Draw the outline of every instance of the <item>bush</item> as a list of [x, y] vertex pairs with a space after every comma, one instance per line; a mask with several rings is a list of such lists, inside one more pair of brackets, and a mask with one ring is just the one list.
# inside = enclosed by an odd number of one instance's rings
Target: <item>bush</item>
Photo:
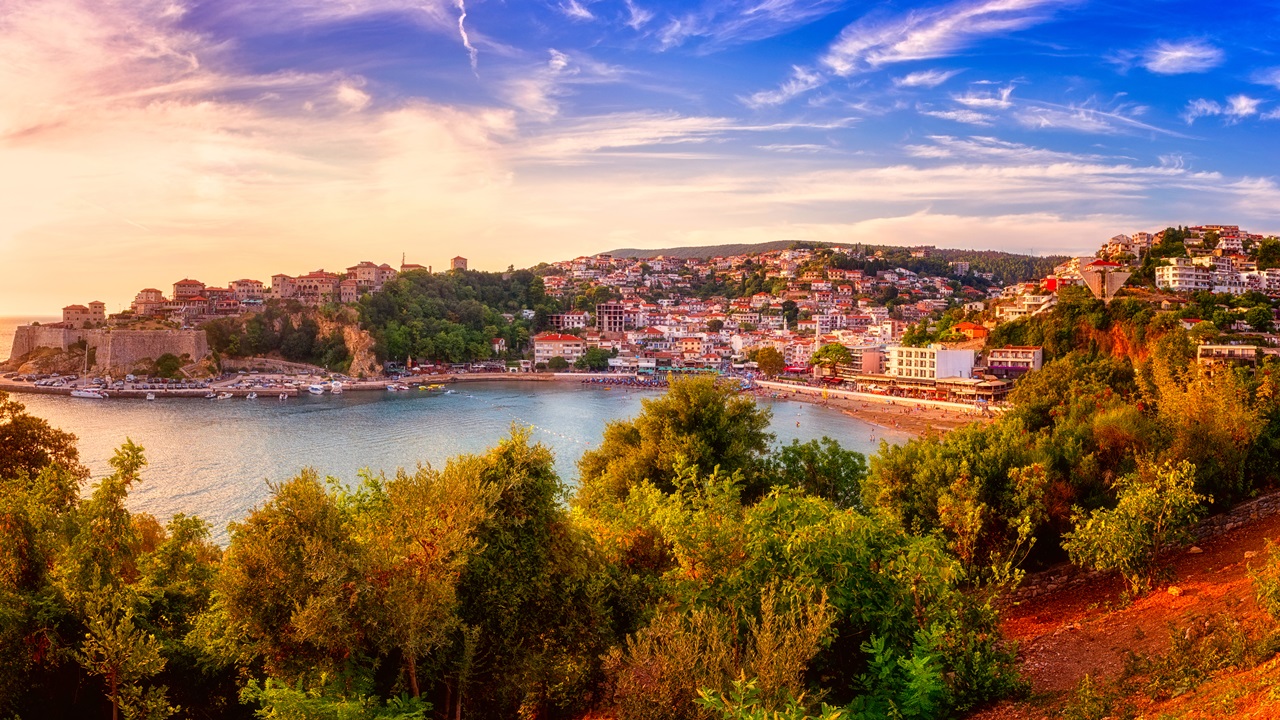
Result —
[[1280, 621], [1280, 546], [1268, 539], [1261, 566], [1249, 566], [1249, 574], [1253, 582], [1256, 600], [1259, 606], [1271, 615], [1273, 619]]
[[1147, 591], [1159, 573], [1159, 557], [1166, 549], [1189, 541], [1191, 527], [1204, 511], [1205, 498], [1194, 491], [1195, 467], [1184, 461], [1176, 466], [1169, 464], [1143, 470], [1119, 480], [1118, 505], [1113, 509], [1099, 509], [1087, 514], [1077, 509], [1074, 530], [1065, 536], [1063, 545], [1074, 563], [1101, 571], [1119, 571], [1127, 583], [1130, 596]]

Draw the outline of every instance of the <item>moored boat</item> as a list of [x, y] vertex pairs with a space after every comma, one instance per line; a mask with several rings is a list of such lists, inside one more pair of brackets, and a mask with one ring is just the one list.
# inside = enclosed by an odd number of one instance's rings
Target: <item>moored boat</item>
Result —
[[321, 384], [313, 384], [308, 386], [308, 392], [315, 395], [320, 395], [324, 394], [325, 390], [325, 386]]
[[221, 392], [216, 397], [217, 400], [224, 400], [229, 399], [233, 397], [232, 393], [228, 392]]
[[154, 392], [148, 392], [144, 398], [149, 401], [153, 401], [157, 398], [156, 397]]
[[106, 393], [93, 389], [78, 389], [70, 391], [72, 397], [92, 399], [108, 399]]
[[330, 385], [330, 391], [335, 394], [339, 394], [343, 392], [343, 384], [339, 381], [333, 381]]
[[255, 391], [251, 391], [246, 397], [247, 400], [255, 400], [259, 397]]

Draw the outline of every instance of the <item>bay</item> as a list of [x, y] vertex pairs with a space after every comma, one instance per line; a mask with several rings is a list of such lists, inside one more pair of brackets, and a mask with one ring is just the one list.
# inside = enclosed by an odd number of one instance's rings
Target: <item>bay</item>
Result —
[[60, 318], [50, 316], [42, 317], [24, 316], [20, 317], [0, 317], [0, 363], [9, 359], [15, 333], [18, 326], [37, 322], [45, 323], [57, 322]]
[[[532, 428], [532, 439], [552, 449], [559, 474], [570, 483], [577, 480], [576, 464], [583, 451], [598, 444], [607, 421], [632, 417], [640, 411], [642, 398], [657, 396], [654, 391], [589, 388], [570, 382], [497, 382], [455, 384], [453, 392], [350, 392], [337, 396], [303, 396], [282, 402], [272, 397], [218, 401], [179, 399], [97, 401], [58, 396], [22, 394], [15, 397], [33, 413], [78, 436], [81, 457], [96, 478], [111, 472], [107, 460], [127, 437], [145, 448], [149, 465], [129, 498], [131, 510], [149, 512], [164, 521], [177, 512], [199, 515], [211, 523], [215, 539], [225, 543], [227, 523], [240, 519], [269, 496], [267, 481], [283, 482], [307, 466], [351, 484], [362, 469], [390, 472], [422, 463], [442, 467], [447, 458], [466, 453], [482, 453], [507, 435], [513, 425]], [[830, 436], [849, 448], [872, 454], [882, 440], [901, 443], [908, 436], [871, 425], [832, 409], [810, 404], [759, 399], [773, 411], [772, 429], [779, 443]]]

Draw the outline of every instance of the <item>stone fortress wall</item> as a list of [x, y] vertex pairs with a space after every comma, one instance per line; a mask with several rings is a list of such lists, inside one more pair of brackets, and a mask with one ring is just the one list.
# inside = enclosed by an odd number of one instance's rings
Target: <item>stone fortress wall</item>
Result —
[[206, 333], [202, 330], [129, 330], [107, 329], [75, 329], [39, 326], [23, 326], [16, 329], [10, 359], [18, 359], [41, 347], [66, 350], [72, 345], [84, 339], [88, 347], [95, 350], [95, 371], [107, 373], [128, 371], [143, 360], [154, 360], [167, 353], [180, 357], [186, 354], [194, 361], [208, 356], [209, 350]]

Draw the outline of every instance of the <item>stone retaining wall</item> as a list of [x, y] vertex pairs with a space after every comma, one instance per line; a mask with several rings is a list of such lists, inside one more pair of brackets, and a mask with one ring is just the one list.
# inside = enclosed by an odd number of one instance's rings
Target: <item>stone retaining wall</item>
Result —
[[21, 326], [16, 329], [10, 358], [11, 362], [41, 347], [65, 350], [82, 339], [95, 353], [95, 369], [100, 372], [117, 372], [130, 370], [142, 360], [154, 360], [167, 353], [177, 356], [188, 355], [195, 360], [205, 357], [209, 352], [206, 333], [202, 330], [171, 330], [73, 329], [38, 326]]
[[[1202, 542], [1224, 534], [1248, 524], [1280, 513], [1280, 490], [1240, 504], [1228, 511], [1205, 519], [1192, 531], [1197, 542]], [[1020, 587], [1007, 599], [1012, 602], [1025, 601], [1063, 588], [1076, 586], [1105, 577], [1108, 574], [1084, 570], [1071, 564], [1064, 564], [1042, 572], [1028, 575]]]

